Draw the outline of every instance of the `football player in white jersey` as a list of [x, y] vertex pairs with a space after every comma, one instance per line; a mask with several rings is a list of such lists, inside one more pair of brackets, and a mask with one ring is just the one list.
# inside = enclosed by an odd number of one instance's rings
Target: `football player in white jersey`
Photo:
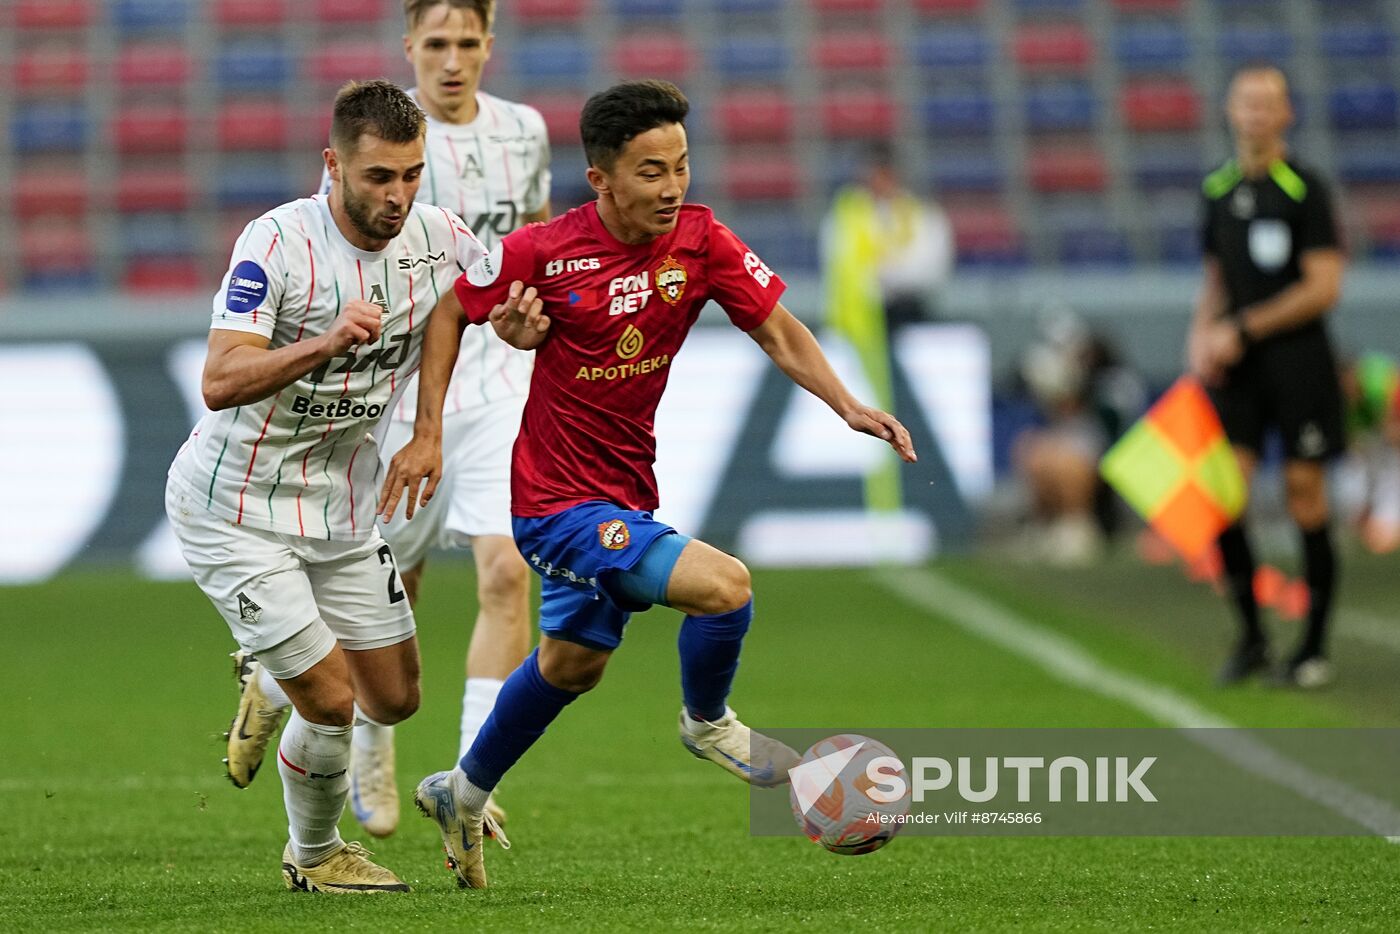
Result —
[[362, 846], [342, 841], [336, 828], [348, 794], [352, 722], [392, 724], [412, 715], [419, 703], [419, 661], [413, 616], [391, 550], [375, 526], [381, 416], [398, 401], [419, 364], [423, 331], [439, 295], [450, 293], [455, 276], [487, 251], [453, 212], [414, 201], [424, 169], [424, 116], [411, 97], [387, 81], [348, 84], [337, 96], [326, 163], [332, 182], [330, 192], [276, 208], [249, 224], [234, 249], [228, 272], [215, 299], [202, 388], [209, 409], [171, 465], [166, 510], [193, 576], [224, 618], [244, 653], [256, 653], [266, 684], [234, 730], [258, 729], [257, 721], [278, 721], [288, 700], [294, 708], [277, 750], [291, 837], [281, 859], [284, 880], [291, 889], [343, 893], [399, 892], [408, 889], [392, 872], [371, 862]]

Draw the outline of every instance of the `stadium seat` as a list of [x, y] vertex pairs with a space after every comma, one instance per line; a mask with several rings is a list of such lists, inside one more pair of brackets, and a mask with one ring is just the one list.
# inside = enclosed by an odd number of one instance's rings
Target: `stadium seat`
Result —
[[996, 108], [992, 94], [974, 88], [939, 92], [926, 96], [921, 105], [921, 116], [925, 130], [935, 141], [945, 134], [988, 134], [994, 130]]
[[1015, 220], [998, 202], [980, 199], [963, 203], [950, 203], [945, 207], [954, 233], [958, 265], [963, 268], [991, 267], [995, 268], [1024, 266], [1027, 261], [1026, 251]]
[[1058, 148], [1032, 149], [1027, 160], [1028, 178], [1033, 189], [1043, 192], [1074, 191], [1101, 191], [1107, 186], [1107, 170], [1102, 153], [1091, 147], [1080, 148]]
[[768, 204], [739, 204], [725, 221], [761, 260], [781, 276], [788, 277], [803, 270], [815, 270], [818, 256], [815, 232], [804, 229], [803, 225], [794, 223], [794, 212], [789, 206]]
[[191, 227], [191, 222], [184, 213], [164, 213], [144, 212], [122, 215], [118, 226], [120, 247], [127, 256], [179, 256], [187, 254], [198, 239]]
[[61, 215], [71, 217], [83, 217], [92, 205], [92, 194], [86, 173], [80, 169], [60, 170], [45, 168], [33, 168], [20, 171], [15, 175], [12, 186], [12, 209], [22, 220], [45, 215]]
[[591, 6], [589, 0], [517, 0], [513, 4], [514, 15], [526, 24], [537, 21], [558, 22], [574, 22], [582, 18]]
[[1012, 39], [1012, 49], [1014, 60], [1026, 70], [1084, 70], [1093, 58], [1093, 42], [1083, 28], [1072, 24], [1053, 24], [1049, 25], [1030, 25], [1017, 28]]
[[[212, 76], [221, 91], [260, 90], [277, 90], [291, 82], [295, 74], [295, 63], [281, 42], [274, 39], [260, 38], [255, 40], [244, 40], [233, 42], [221, 47], [212, 64]], [[374, 74], [367, 71], [362, 75]]]
[[185, 151], [190, 127], [190, 122], [183, 108], [169, 105], [137, 105], [120, 109], [112, 120], [112, 139], [118, 151], [125, 153], [173, 153]]
[[85, 50], [73, 48], [41, 48], [19, 51], [13, 67], [13, 86], [23, 91], [81, 91], [85, 86], [89, 71], [89, 57]]
[[665, 18], [680, 17], [686, 10], [686, 0], [609, 0], [614, 13], [620, 16], [630, 18]]
[[973, 192], [1000, 192], [1006, 185], [1004, 169], [999, 160], [982, 153], [955, 153], [933, 156], [928, 162], [927, 182], [940, 196]]
[[80, 151], [88, 141], [89, 125], [85, 107], [79, 103], [37, 103], [16, 106], [11, 116], [10, 135], [15, 152], [30, 153], [56, 151]]
[[162, 211], [171, 212], [185, 210], [193, 200], [194, 185], [183, 171], [165, 168], [139, 168], [135, 169], [124, 169], [118, 174], [116, 186], [116, 202], [118, 210], [127, 213]]
[[1188, 130], [1199, 126], [1201, 119], [1201, 106], [1194, 87], [1188, 79], [1164, 79], [1128, 83], [1120, 93], [1120, 107], [1124, 123], [1129, 129], [1140, 132], [1153, 131]]
[[835, 139], [887, 139], [893, 134], [897, 120], [897, 106], [894, 100], [881, 92], [865, 90], [837, 90], [827, 94], [821, 99], [820, 108], [822, 125], [826, 134]]
[[14, 24], [20, 29], [61, 29], [72, 30], [84, 28], [92, 21], [96, 6], [89, 0], [18, 0], [14, 9]]
[[1368, 147], [1353, 149], [1344, 149], [1337, 154], [1338, 174], [1341, 179], [1351, 184], [1366, 184], [1400, 182], [1400, 152], [1393, 147]]
[[888, 68], [894, 56], [892, 48], [883, 35], [875, 33], [857, 33], [847, 29], [836, 33], [830, 33], [814, 39], [811, 49], [811, 61], [819, 70], [830, 72], [877, 72]]
[[324, 23], [338, 25], [349, 23], [377, 24], [386, 16], [386, 4], [379, 0], [315, 0], [313, 7], [315, 17]]
[[185, 0], [112, 0], [109, 4], [113, 23], [120, 32], [178, 32], [184, 29], [196, 5]]
[[1340, 130], [1365, 129], [1392, 129], [1396, 127], [1400, 109], [1400, 99], [1394, 86], [1387, 81], [1367, 80], [1347, 83], [1333, 88], [1328, 97], [1329, 116], [1333, 127]]
[[994, 54], [993, 44], [984, 31], [975, 27], [947, 27], [927, 31], [913, 39], [909, 57], [919, 66], [930, 69], [980, 69]]
[[1067, 82], [1028, 88], [1024, 95], [1025, 121], [1026, 127], [1033, 132], [1055, 132], [1091, 129], [1097, 120], [1098, 101], [1093, 89], [1085, 82]]
[[523, 37], [513, 45], [510, 64], [516, 74], [534, 83], [542, 83], [550, 79], [566, 82], [578, 82], [585, 87], [592, 68], [591, 47], [586, 43], [579, 42], [574, 35], [550, 35], [532, 38]]
[[1012, 6], [1017, 10], [1024, 13], [1055, 12], [1062, 12], [1076, 13], [1082, 11], [1084, 0], [1013, 0]]
[[1133, 176], [1138, 187], [1150, 191], [1173, 189], [1198, 190], [1207, 170], [1202, 164], [1200, 150], [1192, 146], [1154, 146], [1140, 152], [1134, 161]]
[[1060, 230], [1058, 256], [1065, 266], [1078, 267], [1126, 266], [1132, 262], [1133, 251], [1123, 231], [1097, 225], [1068, 227]]
[[223, 103], [217, 114], [217, 144], [219, 149], [226, 151], [263, 151], [287, 149], [291, 133], [291, 120], [286, 108], [281, 102], [235, 102]]
[[1376, 190], [1351, 192], [1348, 201], [1356, 207], [1361, 219], [1361, 227], [1370, 243], [1370, 252], [1373, 257], [1390, 260], [1400, 257], [1400, 190], [1389, 186]]
[[670, 79], [681, 79], [689, 74], [695, 63], [695, 52], [683, 38], [676, 36], [659, 36], [653, 33], [643, 33], [623, 37], [614, 45], [610, 58], [621, 75], [628, 77], [656, 77]]
[[1158, 229], [1158, 256], [1162, 262], [1171, 265], [1198, 265], [1202, 255], [1201, 232], [1198, 225], [1175, 224]]
[[[243, 208], [253, 212], [265, 211], [296, 198], [306, 196], [311, 190], [314, 182], [297, 183], [279, 164], [271, 163], [263, 166], [248, 164], [246, 160], [239, 160], [226, 165], [214, 178], [215, 200], [221, 208]], [[251, 213], [245, 221], [255, 216]]]
[[94, 256], [91, 246], [91, 238], [85, 226], [77, 221], [58, 221], [54, 220], [27, 225], [20, 232], [20, 257], [27, 274], [38, 273], [60, 278], [89, 272]]
[[917, 11], [927, 14], [937, 15], [960, 14], [968, 14], [980, 12], [984, 5], [985, 0], [913, 0], [913, 6]]
[[791, 154], [771, 154], [759, 156], [732, 155], [727, 159], [722, 177], [726, 195], [737, 201], [790, 201], [800, 196], [802, 188], [799, 165]]
[[731, 142], [754, 141], [780, 141], [790, 138], [795, 120], [794, 109], [787, 94], [781, 90], [743, 90], [722, 95], [715, 107], [717, 129], [722, 139]]
[[1176, 23], [1154, 20], [1122, 24], [1116, 32], [1114, 39], [1115, 58], [1125, 70], [1131, 71], [1179, 69], [1185, 66], [1190, 56], [1191, 48], [1190, 38], [1185, 29]]
[[192, 73], [193, 67], [189, 53], [184, 46], [176, 44], [153, 44], [142, 43], [123, 47], [119, 54], [117, 65], [117, 76], [120, 84], [127, 87], [142, 86], [163, 86], [180, 85], [187, 81]]
[[1219, 52], [1231, 65], [1259, 61], [1265, 61], [1283, 64], [1291, 57], [1293, 49], [1293, 37], [1285, 28], [1259, 25], [1237, 25], [1223, 29], [1219, 41]]
[[1112, 0], [1113, 5], [1118, 11], [1131, 13], [1136, 12], [1151, 12], [1172, 13], [1179, 12], [1187, 0]]
[[555, 145], [577, 143], [579, 139], [579, 117], [586, 97], [581, 93], [563, 93], [551, 94], [536, 93], [525, 95], [525, 102], [536, 108], [541, 114], [547, 127], [551, 143]]
[[1319, 47], [1324, 55], [1344, 62], [1353, 62], [1359, 59], [1384, 58], [1390, 54], [1395, 44], [1394, 35], [1381, 24], [1364, 21], [1350, 21], [1323, 26], [1318, 38]]
[[163, 293], [188, 294], [213, 287], [214, 280], [209, 276], [198, 259], [187, 257], [144, 257], [134, 259], [128, 263], [122, 275], [122, 287], [126, 290], [137, 293]]
[[224, 26], [270, 26], [279, 25], [286, 20], [288, 0], [216, 0], [214, 8], [214, 20]]
[[349, 80], [361, 79], [367, 76], [388, 76], [391, 70], [389, 55], [381, 42], [362, 40], [352, 40], [319, 46], [310, 53], [307, 67], [309, 76], [319, 81], [337, 85]]
[[777, 36], [736, 35], [718, 37], [710, 48], [709, 58], [711, 70], [726, 80], [743, 79], [777, 79], [785, 74], [791, 63], [791, 54], [786, 40]]

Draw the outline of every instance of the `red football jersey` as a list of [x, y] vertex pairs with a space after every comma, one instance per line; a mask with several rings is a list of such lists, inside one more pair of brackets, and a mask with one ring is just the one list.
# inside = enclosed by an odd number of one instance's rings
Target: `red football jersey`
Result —
[[715, 300], [738, 328], [747, 332], [764, 323], [784, 291], [784, 283], [704, 205], [684, 205], [670, 234], [640, 246], [619, 242], [604, 227], [594, 202], [512, 233], [494, 250], [456, 280], [456, 292], [470, 321], [482, 325], [516, 279], [536, 288], [553, 323], [539, 350], [514, 455], [512, 475], [512, 512], [527, 517], [549, 515], [586, 501], [605, 500], [633, 510], [654, 510], [659, 502], [654, 470], [655, 451], [654, 418], [674, 358], [707, 300]]

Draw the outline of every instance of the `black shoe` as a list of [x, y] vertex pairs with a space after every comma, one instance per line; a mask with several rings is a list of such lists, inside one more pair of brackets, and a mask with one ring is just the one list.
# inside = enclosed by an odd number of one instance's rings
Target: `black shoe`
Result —
[[1229, 686], [1237, 684], [1256, 672], [1264, 671], [1268, 668], [1267, 645], [1263, 640], [1251, 642], [1243, 642], [1238, 645], [1223, 665], [1217, 676], [1217, 684], [1221, 686]]
[[1296, 656], [1275, 672], [1275, 682], [1280, 686], [1310, 690], [1322, 688], [1331, 684], [1335, 678], [1334, 669], [1330, 661], [1320, 654], [1316, 654], [1300, 657]]

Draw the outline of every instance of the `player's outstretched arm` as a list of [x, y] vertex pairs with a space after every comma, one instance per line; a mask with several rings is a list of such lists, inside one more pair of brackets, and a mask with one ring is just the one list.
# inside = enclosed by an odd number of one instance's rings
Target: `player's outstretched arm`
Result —
[[527, 289], [521, 281], [517, 280], [512, 282], [505, 302], [492, 308], [489, 319], [498, 336], [508, 344], [522, 350], [535, 349], [545, 340], [551, 319], [543, 313], [543, 303], [533, 286]]
[[894, 416], [859, 402], [844, 385], [834, 371], [810, 330], [779, 303], [762, 325], [749, 332], [751, 337], [789, 378], [827, 404], [853, 429], [885, 440], [904, 461], [915, 462], [917, 458], [909, 433]]
[[205, 403], [213, 411], [259, 402], [288, 386], [326, 362], [360, 344], [379, 340], [382, 310], [379, 306], [362, 300], [347, 302], [328, 332], [275, 349], [269, 349], [270, 339], [259, 334], [214, 328], [210, 333], [206, 361], [202, 379], [202, 391]]

